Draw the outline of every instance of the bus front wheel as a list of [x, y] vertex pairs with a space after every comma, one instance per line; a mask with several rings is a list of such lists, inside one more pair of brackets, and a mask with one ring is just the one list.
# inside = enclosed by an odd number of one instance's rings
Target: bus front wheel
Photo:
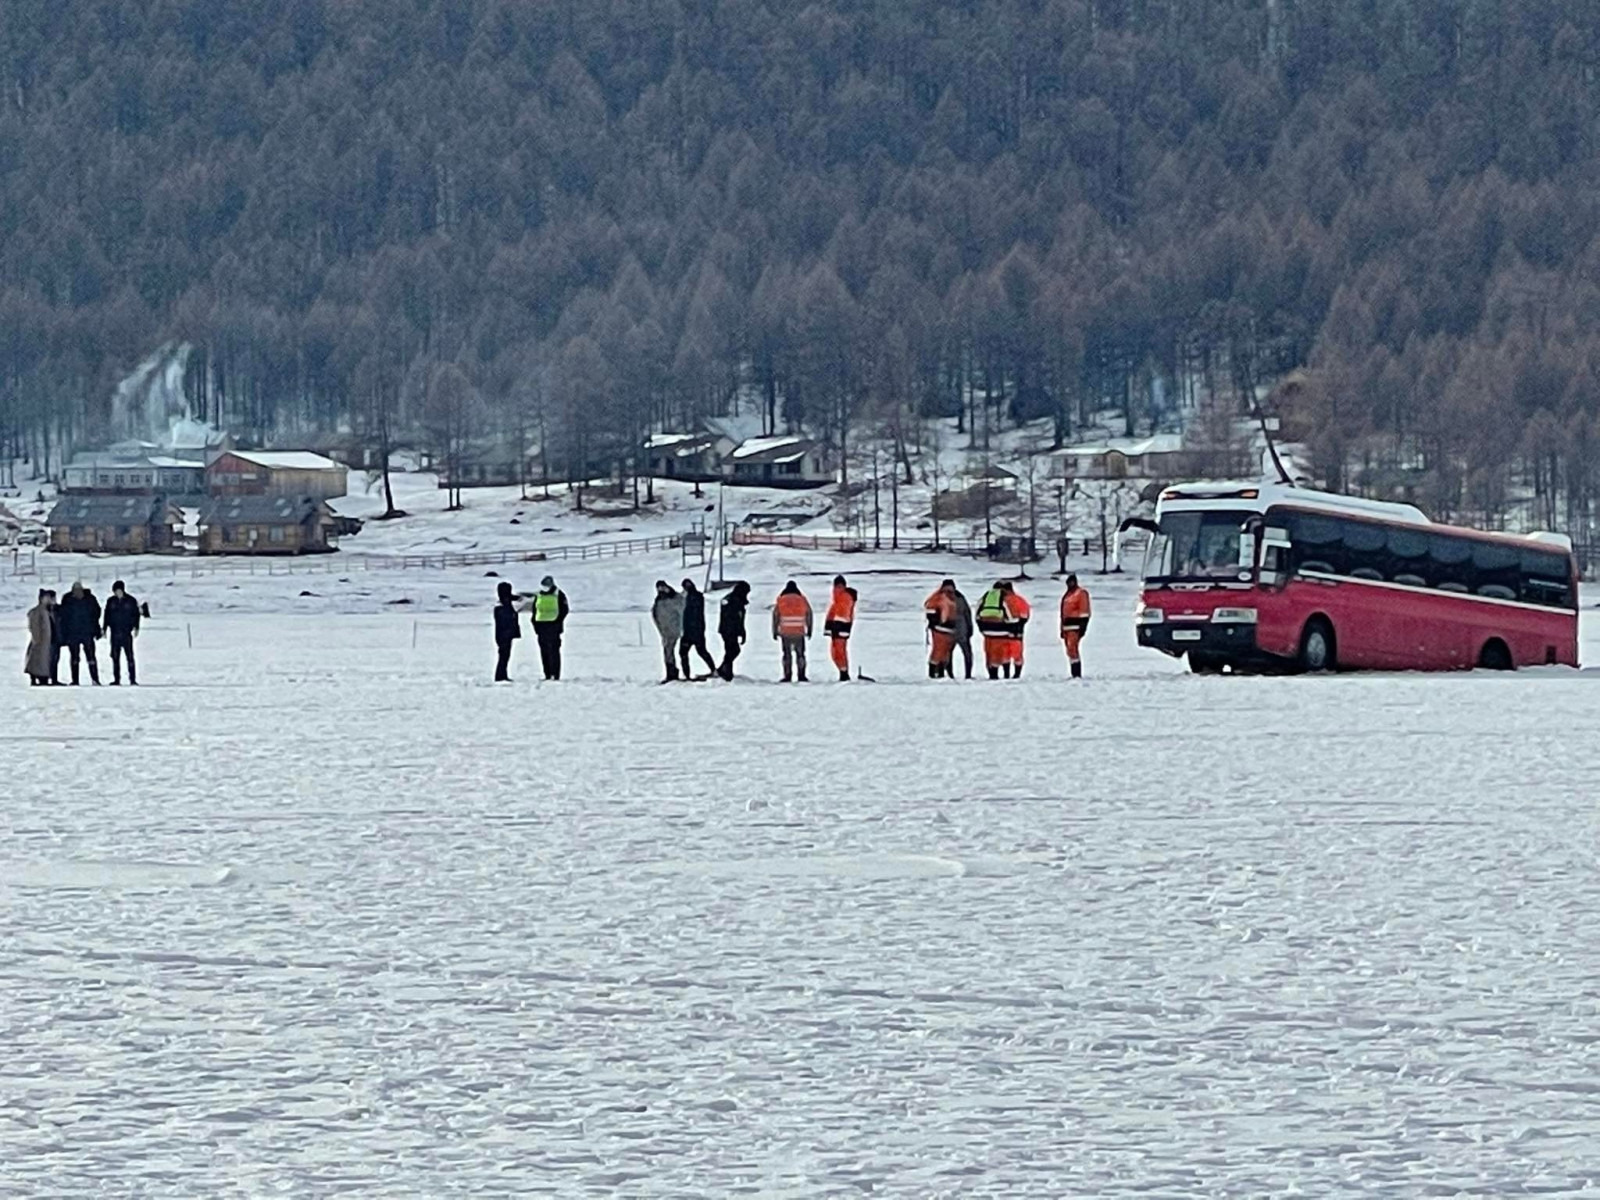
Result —
[[1299, 658], [1300, 669], [1307, 673], [1324, 673], [1336, 670], [1336, 642], [1334, 632], [1330, 624], [1323, 618], [1316, 618], [1307, 625], [1302, 635]]
[[1187, 656], [1188, 665], [1191, 672], [1198, 675], [1213, 675], [1222, 673], [1226, 664], [1224, 659], [1196, 651], [1190, 651]]

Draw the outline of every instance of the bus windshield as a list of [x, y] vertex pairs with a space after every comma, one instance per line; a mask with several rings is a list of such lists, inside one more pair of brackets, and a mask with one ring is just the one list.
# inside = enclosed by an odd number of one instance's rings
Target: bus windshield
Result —
[[1171, 512], [1163, 516], [1147, 553], [1144, 575], [1146, 580], [1237, 580], [1240, 572], [1239, 553], [1241, 527], [1255, 514], [1249, 511], [1213, 511]]

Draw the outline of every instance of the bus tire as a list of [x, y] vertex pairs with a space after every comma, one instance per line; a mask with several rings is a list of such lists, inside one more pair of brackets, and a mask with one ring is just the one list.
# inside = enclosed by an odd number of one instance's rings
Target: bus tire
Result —
[[1298, 663], [1302, 673], [1328, 673], [1337, 670], [1336, 637], [1331, 624], [1323, 617], [1317, 617], [1308, 622], [1302, 634]]
[[1480, 652], [1477, 665], [1481, 669], [1500, 671], [1512, 671], [1516, 667], [1508, 646], [1502, 639], [1494, 638], [1487, 641]]
[[1196, 651], [1190, 651], [1187, 655], [1188, 665], [1191, 672], [1198, 675], [1214, 675], [1222, 673], [1226, 665], [1225, 660], [1215, 656]]

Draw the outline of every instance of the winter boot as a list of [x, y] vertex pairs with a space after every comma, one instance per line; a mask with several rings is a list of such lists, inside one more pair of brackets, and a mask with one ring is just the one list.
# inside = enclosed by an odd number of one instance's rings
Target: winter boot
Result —
[[849, 682], [851, 679], [848, 669], [841, 669], [839, 672], [839, 680], [842, 682]]
[[1080, 662], [1071, 662], [1071, 677], [1075, 679], [1082, 679], [1082, 667]]
[[1013, 672], [1012, 677], [1016, 679], [1021, 679], [1023, 672], [1023, 664], [1017, 663], [1013, 665]]

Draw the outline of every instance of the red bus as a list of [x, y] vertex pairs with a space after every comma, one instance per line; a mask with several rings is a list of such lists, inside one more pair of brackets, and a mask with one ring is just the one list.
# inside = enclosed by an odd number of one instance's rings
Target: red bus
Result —
[[1578, 575], [1569, 540], [1558, 534], [1510, 536], [1436, 524], [1413, 506], [1370, 501], [1287, 486], [1219, 483], [1178, 485], [1162, 493], [1154, 521], [1128, 521], [1151, 532], [1136, 630], [1140, 644], [1186, 660], [1197, 673], [1283, 669], [1326, 671], [1341, 669], [1436, 670], [1578, 664]]

